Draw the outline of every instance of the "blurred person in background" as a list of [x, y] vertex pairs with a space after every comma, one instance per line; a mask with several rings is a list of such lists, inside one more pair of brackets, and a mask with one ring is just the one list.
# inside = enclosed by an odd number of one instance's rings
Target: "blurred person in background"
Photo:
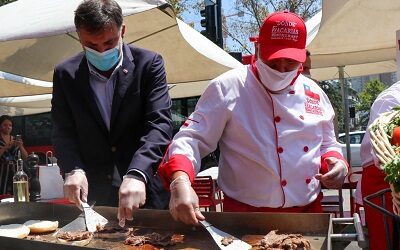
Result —
[[[3, 178], [0, 182], [5, 182], [6, 188], [5, 187], [6, 193], [12, 193], [13, 188], [12, 185], [12, 178], [14, 174], [15, 169], [5, 169], [11, 166], [15, 166], [19, 151], [21, 153], [21, 157], [24, 161], [27, 159], [28, 153], [24, 147], [22, 138], [16, 138], [11, 135], [13, 126], [13, 122], [11, 117], [7, 115], [2, 115], [0, 118], [0, 163], [4, 176], [0, 176]], [[5, 176], [7, 172], [9, 174]], [[12, 163], [10, 166], [10, 161]], [[0, 191], [3, 192], [3, 190]]]
[[[302, 66], [303, 66], [303, 69], [302, 74], [307, 77], [311, 79], [312, 79], [311, 74], [311, 60], [310, 55], [311, 55], [309, 51], [307, 49], [306, 52], [306, 59]], [[317, 81], [313, 79], [313, 80], [317, 82]]]
[[26, 161], [28, 154], [24, 147], [22, 138], [16, 138], [11, 135], [13, 126], [13, 122], [11, 117], [7, 115], [2, 115], [0, 118], [0, 156], [3, 161], [15, 161], [19, 150], [21, 153], [21, 158]]

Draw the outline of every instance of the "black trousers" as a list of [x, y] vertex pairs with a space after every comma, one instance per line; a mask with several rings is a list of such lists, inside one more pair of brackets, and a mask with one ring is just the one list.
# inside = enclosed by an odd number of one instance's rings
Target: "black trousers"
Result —
[[[112, 186], [110, 182], [97, 182], [93, 180], [89, 180], [89, 188], [88, 201], [96, 201], [95, 206], [105, 206], [118, 207], [119, 199], [118, 193], [119, 191], [119, 187]], [[169, 204], [170, 194], [163, 186], [160, 179], [157, 174], [154, 178], [152, 182], [146, 186], [146, 202], [143, 208], [152, 209], [168, 209]]]
[[89, 185], [88, 202], [95, 202], [96, 207], [97, 206], [105, 206], [118, 207], [118, 200], [119, 202], [118, 195], [119, 187], [117, 187], [110, 185]]

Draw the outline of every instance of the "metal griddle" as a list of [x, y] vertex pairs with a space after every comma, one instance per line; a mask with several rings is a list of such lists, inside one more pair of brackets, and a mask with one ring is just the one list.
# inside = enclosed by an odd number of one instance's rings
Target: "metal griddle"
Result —
[[[208, 221], [218, 228], [244, 240], [252, 245], [272, 230], [279, 230], [279, 233], [300, 233], [310, 240], [313, 249], [339, 249], [331, 246], [330, 236], [333, 232], [331, 214], [272, 213], [229, 213], [203, 212]], [[127, 227], [138, 228], [140, 233], [148, 233], [155, 232], [160, 233], [183, 234], [185, 238], [184, 243], [169, 247], [163, 249], [219, 249], [202, 226], [189, 226], [173, 220], [168, 211], [164, 210], [151, 210], [141, 209], [135, 214], [133, 222], [127, 222]], [[58, 220], [61, 227], [73, 220], [82, 212], [76, 206], [42, 203], [27, 202], [29, 203], [8, 203], [0, 205], [0, 224], [23, 223], [28, 220], [34, 219], [47, 220]], [[149, 245], [141, 248], [123, 245], [125, 237], [124, 232], [106, 234], [102, 234], [100, 239], [95, 236], [87, 246], [83, 247], [59, 244], [53, 234], [40, 235], [40, 239], [44, 239], [48, 242], [35, 240], [19, 239], [0, 237], [0, 249], [16, 250], [31, 249], [97, 249], [156, 249]], [[96, 211], [108, 219], [113, 225], [117, 225], [117, 208], [109, 207], [93, 207]]]

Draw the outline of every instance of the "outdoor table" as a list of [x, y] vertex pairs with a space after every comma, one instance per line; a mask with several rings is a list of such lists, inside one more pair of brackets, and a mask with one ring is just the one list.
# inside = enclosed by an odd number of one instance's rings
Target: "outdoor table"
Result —
[[217, 182], [219, 170], [218, 166], [215, 166], [202, 171], [197, 174], [198, 177], [211, 176], [211, 177], [213, 181], [213, 189], [216, 195], [218, 200], [222, 200], [222, 192], [220, 188], [219, 189], [218, 184]]
[[212, 167], [202, 171], [197, 174], [197, 176], [211, 176], [214, 181], [216, 181], [218, 177], [219, 170], [218, 166], [214, 166], [216, 167]]

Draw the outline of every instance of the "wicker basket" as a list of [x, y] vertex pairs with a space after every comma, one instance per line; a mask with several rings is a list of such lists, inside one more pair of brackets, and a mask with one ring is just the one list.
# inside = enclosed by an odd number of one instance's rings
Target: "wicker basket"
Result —
[[[387, 135], [384, 130], [385, 125], [389, 123], [395, 118], [400, 117], [400, 113], [399, 109], [394, 111], [386, 112], [381, 114], [368, 128], [370, 133], [370, 137], [371, 143], [373, 147], [375, 155], [376, 155], [380, 162], [380, 166], [383, 171], [383, 165], [393, 160], [396, 154], [398, 154], [394, 148], [391, 144]], [[393, 202], [393, 210], [396, 215], [400, 215], [400, 192], [396, 192], [393, 185], [389, 184], [392, 192]]]

